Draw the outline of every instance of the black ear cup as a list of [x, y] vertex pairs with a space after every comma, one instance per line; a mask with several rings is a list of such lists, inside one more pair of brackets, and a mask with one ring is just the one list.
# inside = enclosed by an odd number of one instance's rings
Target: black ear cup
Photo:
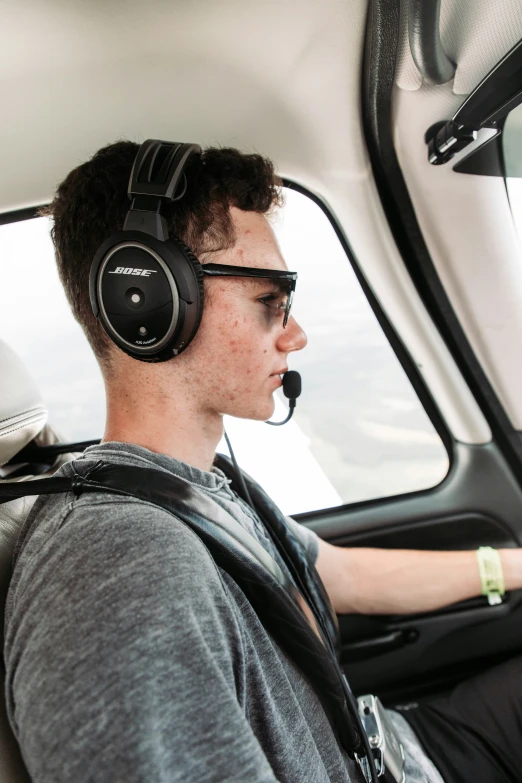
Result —
[[204, 291], [203, 278], [204, 277], [201, 263], [197, 258], [192, 251], [182, 240], [175, 236], [172, 241], [176, 244], [190, 265], [194, 273], [195, 279], [199, 294], [201, 304], [198, 311], [197, 318], [194, 328], [194, 333], [191, 337], [195, 336], [195, 332], [199, 327], [203, 312]]
[[175, 356], [186, 349], [195, 336], [201, 322], [204, 298], [202, 265], [188, 246], [178, 237], [173, 237], [168, 244], [174, 246], [178, 255], [183, 259], [183, 263], [177, 266], [178, 271], [183, 270], [185, 278], [190, 279], [190, 293], [188, 299], [180, 297], [180, 311], [179, 316], [180, 330], [176, 340], [172, 347], [172, 352]]
[[193, 266], [197, 271], [201, 284], [203, 279], [203, 273], [201, 268], [201, 264], [190, 248], [178, 237], [173, 237], [172, 241], [176, 244], [183, 253], [187, 259]]
[[186, 349], [194, 337], [201, 322], [203, 303], [203, 274], [200, 262], [181, 240], [170, 237], [163, 207], [184, 197], [187, 187], [185, 167], [190, 158], [201, 153], [199, 145], [147, 140], [139, 149], [131, 173], [128, 190], [131, 206], [125, 220], [123, 230], [111, 236], [99, 249], [91, 265], [89, 288], [92, 309], [109, 337], [126, 353], [136, 359], [148, 362], [160, 362], [173, 358]]
[[141, 232], [123, 231], [109, 239], [99, 250], [91, 268], [90, 292], [93, 309], [109, 337], [127, 354], [142, 361], [157, 362], [169, 360], [183, 352], [194, 338], [201, 320], [203, 304], [203, 276], [201, 264], [190, 250], [178, 239], [162, 242]]

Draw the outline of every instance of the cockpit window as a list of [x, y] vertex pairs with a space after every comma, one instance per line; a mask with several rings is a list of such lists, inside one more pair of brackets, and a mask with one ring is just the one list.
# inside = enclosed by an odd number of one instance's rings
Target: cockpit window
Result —
[[[447, 452], [379, 325], [330, 222], [320, 207], [305, 195], [286, 188], [286, 205], [274, 219], [274, 227], [289, 269], [298, 271], [299, 281], [292, 312], [308, 334], [308, 348], [289, 357], [289, 366], [302, 374], [303, 388], [293, 419], [283, 427], [269, 427], [262, 423], [228, 418], [226, 427], [240, 465], [260, 482], [286, 513], [293, 514], [431, 488], [445, 477], [449, 464]], [[84, 334], [73, 319], [56, 272], [47, 218], [36, 219], [0, 226], [0, 260], [3, 275], [0, 290], [0, 336], [19, 353], [39, 385], [50, 410], [50, 421], [64, 440], [95, 439], [103, 434], [105, 404], [102, 377]], [[274, 420], [285, 419], [289, 405], [282, 395], [277, 397]], [[228, 453], [224, 440], [217, 449]]]
[[46, 218], [36, 218], [0, 226], [0, 261], [4, 282], [0, 289], [0, 337], [19, 354], [37, 383], [50, 412], [49, 421], [65, 440], [78, 440], [101, 437], [105, 412], [103, 383], [97, 363], [82, 330], [73, 318], [58, 277], [50, 234], [50, 221]]

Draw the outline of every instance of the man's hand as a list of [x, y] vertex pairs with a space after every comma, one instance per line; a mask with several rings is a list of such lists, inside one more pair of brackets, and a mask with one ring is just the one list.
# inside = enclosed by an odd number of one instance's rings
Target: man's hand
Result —
[[[397, 614], [422, 613], [436, 610], [444, 606], [480, 595], [481, 585], [475, 551], [444, 551], [391, 550], [370, 548], [347, 548], [337, 547], [320, 540], [318, 558], [316, 566], [326, 588], [335, 611], [339, 614], [355, 613], [366, 614]], [[500, 553], [504, 573], [505, 589], [510, 590], [522, 587], [522, 549], [501, 549]]]

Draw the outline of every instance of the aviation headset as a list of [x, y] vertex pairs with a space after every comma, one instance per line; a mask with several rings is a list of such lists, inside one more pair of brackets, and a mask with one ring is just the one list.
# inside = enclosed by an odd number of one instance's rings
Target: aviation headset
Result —
[[182, 198], [188, 188], [184, 170], [190, 158], [201, 153], [201, 147], [195, 144], [147, 140], [141, 145], [133, 165], [127, 193], [131, 202], [122, 230], [111, 235], [98, 249], [91, 266], [89, 288], [92, 309], [108, 335], [125, 353], [138, 360], [149, 362], [165, 361], [179, 355], [194, 338], [200, 323], [203, 309], [203, 274], [201, 264], [187, 246], [179, 238], [170, 237], [164, 210], [165, 206]]

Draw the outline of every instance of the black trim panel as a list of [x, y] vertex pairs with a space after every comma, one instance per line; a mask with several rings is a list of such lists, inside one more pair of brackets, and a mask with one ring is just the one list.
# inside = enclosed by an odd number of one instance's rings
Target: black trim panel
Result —
[[14, 211], [4, 213], [0, 213], [0, 225], [4, 225], [31, 219], [39, 217], [38, 211], [43, 207], [41, 206], [30, 207]]
[[[521, 649], [520, 626], [522, 619], [522, 591], [515, 591], [509, 595], [509, 600], [498, 606], [481, 605], [465, 608], [464, 603], [459, 611], [414, 617], [390, 618], [375, 618], [374, 632], [377, 636], [387, 633], [402, 631], [413, 639], [412, 643], [375, 658], [368, 658], [356, 661], [344, 661], [343, 667], [355, 692], [376, 691], [387, 696], [392, 692], [404, 700], [407, 691], [423, 688], [434, 693], [440, 691], [436, 681], [441, 671], [451, 667], [451, 685], [467, 677], [471, 668], [485, 669], [488, 657], [510, 657]], [[341, 618], [343, 638], [356, 638], [360, 631], [359, 616], [347, 616]]]
[[[482, 671], [488, 661], [501, 661], [522, 648], [522, 589], [509, 594], [503, 605], [491, 606], [480, 596], [427, 614], [412, 616], [375, 616], [348, 615], [339, 617], [343, 648], [343, 661], [352, 686], [357, 693], [375, 691], [389, 701], [436, 693], [466, 677], [471, 670]], [[329, 542], [344, 546], [372, 546], [432, 550], [474, 550], [480, 545], [511, 548], [522, 545], [522, 491], [495, 443], [476, 446], [455, 443], [453, 467], [446, 480], [433, 490], [399, 498], [361, 503], [344, 510], [336, 509], [322, 513], [299, 515], [299, 519]]]
[[382, 529], [353, 533], [335, 540], [337, 545], [355, 547], [371, 547], [397, 549], [415, 549], [435, 551], [476, 549], [480, 546], [488, 545], [497, 548], [513, 548], [519, 546], [512, 532], [505, 524], [479, 513], [462, 513], [464, 514], [445, 515], [433, 520], [424, 520], [414, 523], [393, 525]]
[[[504, 531], [505, 541], [509, 539], [522, 547], [522, 490], [514, 478], [505, 460], [494, 443], [477, 446], [455, 443], [453, 467], [444, 482], [434, 489], [401, 497], [375, 500], [354, 504], [345, 509], [337, 508], [322, 512], [310, 512], [294, 516], [297, 520], [314, 530], [319, 536], [332, 543], [345, 545], [372, 535], [385, 535], [388, 530], [406, 530], [413, 525], [436, 520], [460, 519], [469, 517], [493, 520]], [[414, 546], [421, 546], [420, 540]]]

